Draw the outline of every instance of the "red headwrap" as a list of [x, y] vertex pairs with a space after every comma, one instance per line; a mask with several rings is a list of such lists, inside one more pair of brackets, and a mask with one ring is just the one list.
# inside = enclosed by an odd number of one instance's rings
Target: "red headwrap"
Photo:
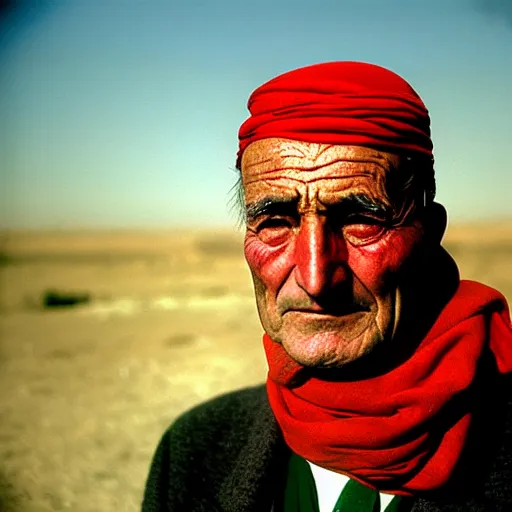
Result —
[[432, 143], [430, 137], [430, 120], [427, 109], [419, 96], [409, 84], [395, 73], [376, 65], [357, 62], [333, 62], [309, 66], [288, 72], [273, 79], [256, 89], [249, 99], [248, 106], [251, 116], [242, 125], [239, 131], [239, 148], [236, 165], [240, 170], [242, 153], [249, 144], [257, 140], [273, 137], [320, 143], [365, 146], [396, 153], [418, 152], [432, 158]]

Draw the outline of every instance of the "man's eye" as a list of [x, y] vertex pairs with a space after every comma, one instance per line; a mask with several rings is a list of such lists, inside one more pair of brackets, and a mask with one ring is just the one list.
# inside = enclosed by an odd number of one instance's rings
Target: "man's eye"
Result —
[[355, 245], [359, 245], [372, 242], [384, 234], [386, 230], [385, 226], [379, 223], [373, 222], [353, 222], [355, 223], [345, 224], [343, 228], [343, 234], [349, 242]]
[[290, 234], [293, 228], [293, 223], [289, 220], [285, 218], [270, 218], [264, 220], [258, 224], [256, 231], [261, 241], [269, 245], [277, 246], [284, 242]]

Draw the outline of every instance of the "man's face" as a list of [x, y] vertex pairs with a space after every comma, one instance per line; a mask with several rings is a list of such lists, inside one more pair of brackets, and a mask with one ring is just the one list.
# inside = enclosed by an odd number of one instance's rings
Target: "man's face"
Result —
[[388, 196], [387, 181], [390, 171], [401, 164], [398, 156], [363, 147], [317, 144], [270, 137], [253, 143], [244, 152], [242, 160], [242, 180], [245, 194], [247, 227], [244, 250], [253, 278], [258, 309], [263, 327], [274, 342], [281, 343], [292, 359], [306, 366], [315, 367], [339, 367], [370, 352], [377, 343], [393, 338], [400, 318], [401, 302], [402, 270], [423, 238], [423, 227], [420, 221], [407, 214], [408, 208], [406, 200], [395, 205]]

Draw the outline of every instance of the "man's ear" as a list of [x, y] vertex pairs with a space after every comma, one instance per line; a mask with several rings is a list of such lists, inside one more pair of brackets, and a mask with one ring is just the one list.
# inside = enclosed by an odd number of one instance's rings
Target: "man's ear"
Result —
[[427, 239], [431, 244], [440, 245], [447, 227], [447, 211], [442, 205], [434, 201], [427, 209], [425, 220], [425, 234]]

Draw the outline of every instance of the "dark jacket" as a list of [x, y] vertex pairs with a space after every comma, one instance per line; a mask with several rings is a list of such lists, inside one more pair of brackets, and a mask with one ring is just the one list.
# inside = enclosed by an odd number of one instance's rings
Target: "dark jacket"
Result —
[[[264, 385], [227, 394], [200, 405], [181, 416], [165, 433], [156, 451], [147, 482], [142, 508], [143, 512], [269, 512], [277, 492], [281, 489], [289, 452], [285, 445], [269, 405]], [[507, 376], [491, 383], [488, 390], [481, 395], [485, 421], [477, 422], [470, 439], [472, 447], [461, 462], [459, 479], [463, 482], [464, 493], [426, 496], [414, 499], [413, 512], [434, 511], [466, 512], [481, 511], [512, 512], [512, 422], [511, 377]]]

